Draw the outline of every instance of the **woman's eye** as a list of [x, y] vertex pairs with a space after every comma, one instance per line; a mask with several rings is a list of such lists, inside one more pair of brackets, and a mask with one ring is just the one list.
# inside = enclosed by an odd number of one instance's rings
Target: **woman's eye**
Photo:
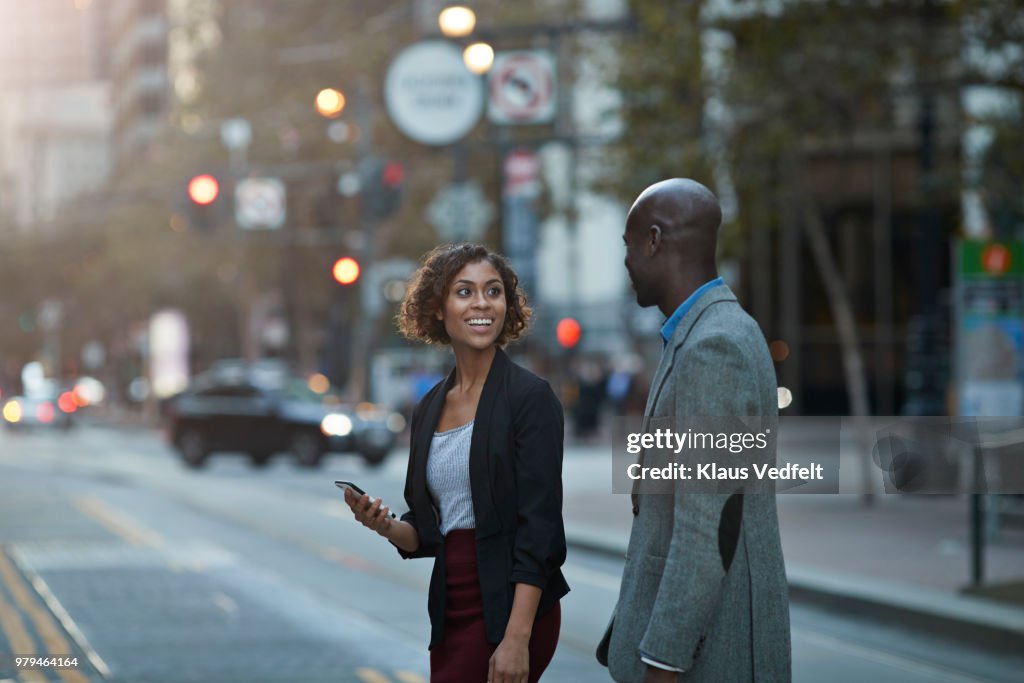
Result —
[[456, 290], [456, 294], [459, 296], [466, 296], [470, 293], [468, 288], [463, 287]]
[[500, 288], [496, 287], [493, 287], [488, 290], [488, 294], [491, 296], [497, 296], [501, 295], [502, 292]]

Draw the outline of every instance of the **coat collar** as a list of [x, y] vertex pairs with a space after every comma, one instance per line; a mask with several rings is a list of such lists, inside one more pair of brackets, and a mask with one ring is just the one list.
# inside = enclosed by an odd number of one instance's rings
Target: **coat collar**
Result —
[[674, 364], [675, 356], [675, 351], [683, 345], [697, 321], [711, 305], [724, 301], [736, 301], [735, 295], [727, 285], [722, 284], [706, 291], [701, 297], [697, 299], [679, 322], [664, 350], [654, 377], [645, 410], [645, 415], [650, 415], [655, 406], [663, 385]]

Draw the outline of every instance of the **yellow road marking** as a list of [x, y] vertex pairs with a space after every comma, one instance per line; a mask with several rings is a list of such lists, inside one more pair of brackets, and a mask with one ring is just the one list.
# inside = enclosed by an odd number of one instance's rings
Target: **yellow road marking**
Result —
[[[29, 636], [19, 613], [0, 594], [0, 626], [7, 637], [12, 652], [22, 654], [33, 654], [36, 648], [33, 639]], [[25, 670], [19, 673], [22, 680], [32, 683], [45, 683], [45, 678], [40, 671], [33, 670]]]
[[[5, 553], [0, 552], [0, 574], [19, 607], [32, 618], [37, 632], [42, 639], [50, 655], [67, 655], [72, 653], [72, 649], [49, 612], [41, 607], [33, 597], [8, 559]], [[68, 683], [90, 683], [80, 670], [73, 669], [56, 669], [58, 676]]]
[[111, 532], [123, 538], [134, 545], [157, 547], [163, 545], [163, 540], [158, 533], [142, 526], [131, 519], [128, 516], [95, 497], [83, 496], [75, 499], [74, 504], [81, 512], [94, 519]]
[[404, 670], [399, 670], [394, 672], [395, 677], [402, 683], [427, 683], [427, 680], [423, 676], [418, 673]]
[[360, 668], [355, 671], [357, 677], [365, 683], [390, 683], [390, 678], [384, 674], [375, 669], [365, 668]]

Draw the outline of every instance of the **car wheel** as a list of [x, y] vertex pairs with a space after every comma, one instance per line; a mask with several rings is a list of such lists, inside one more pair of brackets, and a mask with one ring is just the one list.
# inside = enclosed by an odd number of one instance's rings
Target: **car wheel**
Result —
[[318, 466], [323, 455], [323, 451], [320, 438], [317, 434], [310, 432], [297, 432], [292, 436], [290, 444], [290, 450], [295, 457], [299, 465], [306, 467], [314, 467]]
[[383, 449], [371, 449], [361, 452], [366, 464], [372, 467], [377, 467], [383, 464], [390, 451]]
[[183, 433], [179, 440], [179, 447], [184, 463], [191, 468], [199, 468], [204, 465], [209, 454], [209, 450], [206, 438], [198, 430], [190, 429]]
[[268, 465], [273, 455], [273, 452], [261, 451], [249, 452], [249, 457], [251, 465], [255, 467], [264, 467]]

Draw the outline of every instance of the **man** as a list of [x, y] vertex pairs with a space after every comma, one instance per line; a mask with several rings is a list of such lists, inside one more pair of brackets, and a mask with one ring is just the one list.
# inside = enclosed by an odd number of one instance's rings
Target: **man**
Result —
[[[672, 482], [671, 495], [633, 495], [634, 518], [617, 608], [597, 652], [599, 660], [619, 683], [782, 681], [791, 679], [791, 655], [787, 590], [774, 493], [717, 493], [686, 490], [690, 483]], [[666, 345], [649, 393], [645, 416], [672, 418], [679, 426], [695, 416], [777, 417], [777, 382], [762, 331], [716, 274], [715, 253], [721, 213], [717, 199], [706, 187], [692, 180], [670, 178], [644, 190], [629, 211], [625, 231], [626, 265], [640, 307], [657, 306], [668, 319], [660, 332]], [[767, 459], [775, 460], [773, 437]]]

